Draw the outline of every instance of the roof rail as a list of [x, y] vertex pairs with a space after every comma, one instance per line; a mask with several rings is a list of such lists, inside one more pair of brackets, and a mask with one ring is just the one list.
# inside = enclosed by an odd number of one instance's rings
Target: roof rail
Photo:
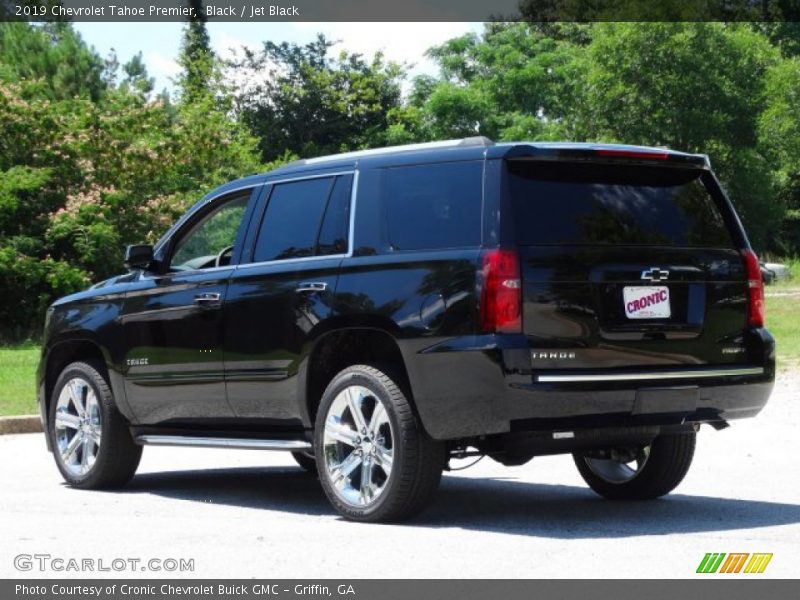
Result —
[[365, 150], [354, 151], [312, 158], [295, 160], [287, 166], [293, 166], [310, 165], [345, 159], [355, 159], [386, 154], [431, 149], [438, 149], [481, 146], [486, 147], [494, 145], [492, 140], [483, 136], [475, 136], [461, 139], [436, 141], [430, 142], [383, 147]]

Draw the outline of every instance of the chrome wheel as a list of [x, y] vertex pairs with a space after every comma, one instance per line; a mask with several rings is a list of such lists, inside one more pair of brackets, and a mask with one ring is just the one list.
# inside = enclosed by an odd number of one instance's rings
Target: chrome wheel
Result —
[[636, 453], [611, 451], [608, 458], [584, 457], [584, 461], [593, 474], [608, 483], [615, 484], [622, 484], [633, 480], [643, 469], [650, 455], [651, 445], [640, 448]]
[[365, 507], [375, 502], [385, 489], [391, 477], [393, 461], [393, 435], [392, 426], [384, 404], [373, 392], [363, 386], [350, 386], [340, 391], [332, 402], [325, 419], [323, 441], [325, 471], [335, 493], [343, 502], [356, 507]]
[[94, 465], [99, 452], [102, 438], [102, 424], [98, 399], [91, 385], [84, 379], [77, 377], [67, 381], [58, 397], [54, 423], [57, 452], [62, 465], [73, 475], [84, 475], [90, 471]]

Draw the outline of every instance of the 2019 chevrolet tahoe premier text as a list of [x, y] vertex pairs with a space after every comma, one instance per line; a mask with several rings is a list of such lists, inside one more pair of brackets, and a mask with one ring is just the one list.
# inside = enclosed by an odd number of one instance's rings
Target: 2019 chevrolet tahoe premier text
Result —
[[258, 448], [291, 451], [302, 468], [316, 472], [333, 507], [350, 520], [397, 521], [415, 514], [429, 502], [451, 458], [485, 454], [506, 465], [521, 465], [537, 455], [572, 453], [583, 479], [600, 495], [615, 499], [655, 499], [676, 487], [689, 468], [700, 423], [724, 428], [730, 419], [755, 416], [766, 403], [774, 381], [774, 340], [765, 328], [763, 290], [758, 261], [705, 156], [644, 147], [566, 143], [493, 143], [483, 138], [389, 148], [297, 161], [274, 171], [224, 185], [197, 203], [155, 246], [130, 246], [125, 256], [129, 272], [57, 301], [48, 311], [38, 383], [41, 412], [50, 449], [65, 480], [77, 488], [121, 486], [134, 475], [144, 444]]

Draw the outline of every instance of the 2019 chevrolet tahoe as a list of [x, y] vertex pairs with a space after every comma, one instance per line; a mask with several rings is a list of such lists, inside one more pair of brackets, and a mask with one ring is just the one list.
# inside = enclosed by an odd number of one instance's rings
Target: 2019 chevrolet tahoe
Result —
[[130, 246], [125, 253], [128, 272], [54, 303], [48, 310], [37, 385], [48, 445], [66, 482], [81, 489], [124, 485], [134, 475], [144, 444], [269, 449], [291, 451], [301, 467], [317, 473], [332, 507], [350, 520], [395, 521], [415, 515], [429, 502], [450, 459], [484, 454], [506, 465], [521, 465], [537, 455], [571, 453], [587, 485], [607, 499], [648, 499], [664, 495], [676, 487], [691, 465], [698, 426], [726, 427], [729, 420], [755, 416], [768, 400], [775, 374], [774, 341], [765, 327], [763, 288], [758, 260], [706, 157], [657, 148], [576, 143], [494, 143], [484, 137], [389, 148], [303, 160], [222, 186], [198, 202], [153, 246]]

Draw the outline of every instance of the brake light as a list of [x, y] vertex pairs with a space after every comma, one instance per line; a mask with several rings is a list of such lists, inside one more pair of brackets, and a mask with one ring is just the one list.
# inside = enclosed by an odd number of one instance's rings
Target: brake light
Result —
[[597, 149], [596, 153], [601, 156], [609, 156], [627, 158], [661, 160], [667, 160], [669, 155], [665, 152], [641, 151], [636, 151], [616, 149]]
[[752, 250], [748, 249], [742, 253], [746, 269], [748, 284], [748, 325], [752, 327], [763, 327], [765, 322], [765, 310], [764, 287], [759, 261], [757, 256]]
[[480, 308], [481, 326], [483, 331], [489, 333], [520, 333], [522, 324], [521, 313], [522, 300], [521, 295], [521, 282], [519, 258], [516, 251], [500, 249], [486, 251], [482, 257], [482, 273], [483, 283]]

